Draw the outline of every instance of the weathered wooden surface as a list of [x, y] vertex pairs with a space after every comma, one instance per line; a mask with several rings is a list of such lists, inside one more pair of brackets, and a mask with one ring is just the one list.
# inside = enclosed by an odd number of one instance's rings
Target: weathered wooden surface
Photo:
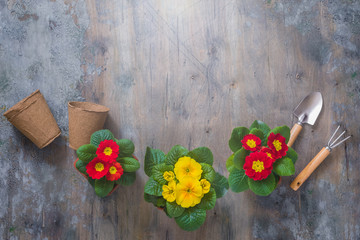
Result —
[[[360, 2], [355, 0], [324, 1], [230, 0], [174, 0], [170, 1], [140, 0], [40, 0], [0, 0], [0, 97], [1, 113], [39, 87], [44, 95], [62, 131], [62, 135], [46, 148], [40, 151], [1, 116], [0, 121], [0, 239], [360, 239], [360, 163], [359, 159], [360, 51]], [[112, 108], [106, 125], [116, 136], [132, 139], [136, 146], [136, 154], [142, 164], [146, 146], [168, 151], [172, 145], [181, 144], [191, 149], [200, 146], [208, 146], [213, 150], [216, 169], [228, 177], [224, 162], [230, 154], [227, 144], [232, 128], [241, 125], [250, 125], [254, 119], [261, 119], [271, 126], [295, 123], [291, 112], [301, 99], [313, 90], [323, 92], [324, 108], [315, 127], [305, 126], [294, 146], [300, 156], [296, 166], [297, 174], [325, 144], [338, 123], [342, 124], [355, 136], [345, 144], [334, 150], [321, 166], [296, 193], [288, 186], [294, 177], [283, 177], [281, 186], [268, 197], [258, 197], [250, 192], [236, 194], [229, 191], [225, 197], [217, 201], [215, 209], [208, 212], [205, 224], [195, 232], [184, 232], [162, 212], [143, 200], [143, 188], [147, 179], [141, 167], [134, 186], [120, 188], [110, 197], [100, 200], [85, 181], [72, 167], [76, 155], [68, 146], [67, 100], [83, 100], [96, 102]]]

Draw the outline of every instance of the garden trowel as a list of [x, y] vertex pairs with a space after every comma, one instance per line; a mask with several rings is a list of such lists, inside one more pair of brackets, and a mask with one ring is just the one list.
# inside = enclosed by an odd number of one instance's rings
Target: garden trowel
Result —
[[320, 113], [322, 108], [323, 102], [322, 96], [320, 92], [313, 92], [304, 98], [294, 110], [293, 114], [298, 118], [298, 122], [294, 124], [294, 125], [290, 132], [290, 138], [287, 145], [291, 147], [302, 129], [302, 125], [305, 123], [312, 125], [314, 125], [314, 124]]

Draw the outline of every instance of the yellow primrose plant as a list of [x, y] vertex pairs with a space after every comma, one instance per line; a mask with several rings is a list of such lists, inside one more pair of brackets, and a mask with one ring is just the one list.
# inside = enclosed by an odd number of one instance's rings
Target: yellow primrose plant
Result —
[[224, 196], [229, 187], [227, 179], [213, 169], [213, 155], [210, 149], [206, 147], [200, 147], [190, 151], [180, 145], [176, 145], [166, 154], [160, 150], [148, 147], [145, 156], [145, 172], [149, 177], [144, 189], [144, 199], [148, 202], [161, 209], [171, 218], [175, 218], [176, 223], [184, 230], [191, 231], [198, 229], [204, 222], [206, 218], [206, 211], [214, 208], [217, 198]]

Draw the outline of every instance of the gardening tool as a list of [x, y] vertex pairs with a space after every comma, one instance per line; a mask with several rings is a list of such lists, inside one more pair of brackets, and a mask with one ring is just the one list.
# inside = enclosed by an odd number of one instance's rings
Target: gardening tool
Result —
[[339, 125], [328, 142], [327, 146], [323, 148], [322, 149], [310, 162], [293, 181], [290, 186], [292, 189], [296, 191], [307, 179], [312, 173], [323, 161], [327, 156], [331, 153], [332, 149], [338, 146], [345, 141], [351, 137], [352, 136], [348, 136], [343, 139], [339, 141], [340, 138], [345, 134], [346, 130], [344, 131], [332, 142], [333, 139], [340, 127]]
[[322, 96], [320, 92], [313, 92], [304, 98], [294, 110], [293, 113], [298, 119], [298, 122], [294, 124], [294, 125], [290, 132], [290, 138], [287, 145], [291, 147], [298, 136], [302, 128], [303, 123], [308, 123], [306, 124], [315, 125], [314, 124], [318, 117], [320, 113], [322, 108], [323, 102]]

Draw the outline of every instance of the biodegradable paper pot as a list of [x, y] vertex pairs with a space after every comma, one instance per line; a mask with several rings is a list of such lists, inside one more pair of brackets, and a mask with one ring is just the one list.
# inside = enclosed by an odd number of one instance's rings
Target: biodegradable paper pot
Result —
[[85, 144], [89, 144], [92, 133], [99, 130], [103, 128], [108, 112], [110, 109], [104, 106], [89, 102], [68, 102], [69, 126], [69, 145], [71, 149], [77, 150], [81, 146]]
[[46, 102], [43, 96], [38, 89], [29, 96], [19, 102], [12, 107], [3, 114], [8, 120], [12, 124], [38, 147], [43, 148], [49, 144], [57, 137], [61, 134], [61, 132]]

